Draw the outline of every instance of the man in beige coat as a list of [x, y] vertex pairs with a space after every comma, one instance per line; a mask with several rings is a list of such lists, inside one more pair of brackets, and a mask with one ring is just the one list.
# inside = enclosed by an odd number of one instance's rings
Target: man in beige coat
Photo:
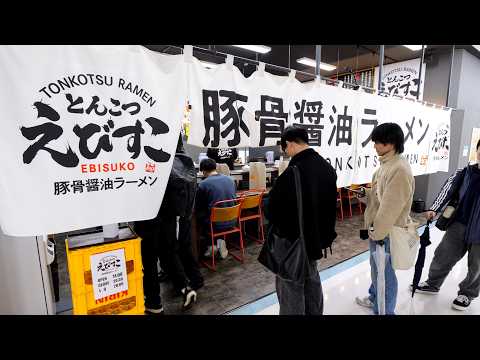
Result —
[[410, 216], [410, 210], [412, 205], [414, 190], [414, 178], [409, 164], [401, 154], [404, 150], [404, 134], [400, 126], [394, 123], [384, 123], [374, 129], [372, 133], [372, 139], [380, 161], [380, 167], [373, 175], [371, 190], [367, 190], [367, 206], [364, 216], [364, 227], [368, 229], [371, 254], [370, 258], [372, 283], [369, 290], [370, 295], [364, 298], [357, 297], [356, 301], [360, 305], [372, 308], [374, 313], [378, 315], [377, 290], [377, 266], [372, 254], [376, 249], [377, 244], [383, 245], [386, 253], [385, 268], [385, 314], [394, 316], [398, 285], [396, 276], [392, 264], [390, 254], [390, 242], [389, 235], [394, 225], [402, 227], [411, 221]]

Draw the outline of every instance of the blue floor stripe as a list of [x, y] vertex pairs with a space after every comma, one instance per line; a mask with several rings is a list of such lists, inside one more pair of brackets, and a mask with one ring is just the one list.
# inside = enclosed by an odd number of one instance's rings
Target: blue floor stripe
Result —
[[[322, 281], [325, 281], [330, 278], [359, 264], [360, 263], [369, 259], [370, 250], [360, 254], [338, 264], [318, 272]], [[253, 315], [279, 302], [275, 292], [251, 303], [245, 305], [226, 314], [229, 315]], [[417, 229], [420, 236], [425, 228], [425, 224]]]
[[[227, 314], [230, 315], [252, 315], [267, 308], [279, 302], [275, 292], [271, 294], [266, 296], [249, 304], [247, 304]], [[345, 271], [354, 266], [366, 260], [368, 260], [369, 256], [369, 251], [360, 254], [341, 263], [328, 268], [321, 271], [319, 273], [321, 280], [324, 281], [333, 276], [341, 272]]]

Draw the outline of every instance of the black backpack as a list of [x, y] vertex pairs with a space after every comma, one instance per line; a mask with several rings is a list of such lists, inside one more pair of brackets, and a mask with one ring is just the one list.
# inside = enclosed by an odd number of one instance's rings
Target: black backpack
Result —
[[162, 212], [188, 218], [191, 216], [194, 204], [197, 182], [196, 170], [192, 159], [184, 153], [177, 153], [174, 159], [169, 179], [162, 204]]

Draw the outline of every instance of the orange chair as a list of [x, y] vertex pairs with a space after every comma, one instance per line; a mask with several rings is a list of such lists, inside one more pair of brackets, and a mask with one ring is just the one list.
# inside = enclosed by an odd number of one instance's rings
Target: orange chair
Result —
[[337, 203], [340, 203], [340, 218], [342, 222], [344, 219], [343, 209], [342, 198], [342, 188], [337, 188]]
[[258, 229], [259, 238], [253, 238], [253, 240], [263, 245], [264, 241], [263, 214], [262, 209], [264, 190], [251, 190], [243, 192], [239, 192], [238, 195], [242, 200], [240, 218], [240, 226], [245, 232], [245, 227], [241, 225], [248, 221], [257, 219]]
[[362, 204], [358, 199], [358, 195], [354, 192], [350, 190], [356, 190], [360, 189], [361, 185], [353, 184], [349, 186], [351, 187], [347, 187], [347, 192], [346, 196], [343, 197], [347, 199], [348, 199], [349, 204], [350, 216], [351, 218], [353, 215], [352, 208], [352, 204], [351, 200], [353, 199], [357, 199], [357, 201], [359, 209], [360, 214], [362, 214], [363, 213], [362, 208]]
[[[216, 271], [215, 260], [215, 236], [222, 236], [226, 243], [226, 235], [234, 233], [240, 233], [240, 247], [235, 247], [241, 251], [241, 257], [229, 251], [229, 254], [237, 260], [243, 263], [244, 259], [244, 252], [243, 239], [240, 222], [240, 212], [242, 201], [242, 199], [232, 199], [230, 200], [224, 200], [214, 203], [211, 209], [210, 224], [210, 229], [212, 244], [212, 261], [211, 265], [202, 260], [202, 264], [209, 268], [211, 270]], [[231, 221], [236, 220], [238, 223], [228, 230], [221, 230], [218, 232], [214, 232], [214, 223]], [[219, 205], [228, 205], [223, 207]]]

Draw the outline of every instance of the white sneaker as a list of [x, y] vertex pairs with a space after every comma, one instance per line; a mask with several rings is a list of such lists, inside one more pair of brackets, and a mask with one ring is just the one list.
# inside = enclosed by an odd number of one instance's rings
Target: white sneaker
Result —
[[183, 310], [187, 310], [188, 309], [195, 303], [197, 299], [197, 295], [196, 291], [195, 291], [189, 287], [187, 287], [181, 290], [183, 297], [184, 303], [182, 306]]
[[373, 308], [373, 303], [370, 299], [369, 296], [367, 296], [363, 298], [357, 297], [355, 299], [356, 303], [361, 306], [369, 308]]
[[[208, 247], [205, 253], [204, 252], [204, 257], [211, 258], [212, 256], [212, 246], [208, 246]], [[215, 246], [214, 246], [214, 252], [216, 255], [217, 251], [217, 247]]]
[[164, 309], [162, 306], [159, 308], [151, 308], [145, 307], [144, 311], [146, 314], [159, 315], [164, 315]]
[[221, 259], [225, 259], [228, 255], [228, 251], [226, 246], [226, 242], [225, 241], [221, 239], [217, 239], [217, 244], [219, 251], [219, 252]]

